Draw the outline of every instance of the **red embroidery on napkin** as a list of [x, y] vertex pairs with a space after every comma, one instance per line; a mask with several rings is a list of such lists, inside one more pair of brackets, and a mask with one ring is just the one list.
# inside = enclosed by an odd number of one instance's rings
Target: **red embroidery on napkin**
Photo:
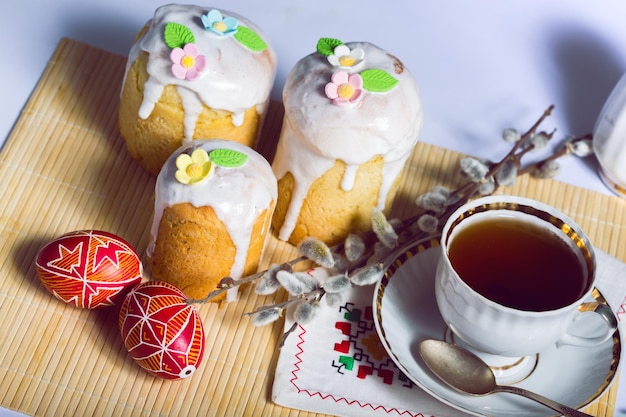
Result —
[[[373, 312], [371, 306], [360, 308], [356, 307], [354, 303], [347, 303], [338, 308], [339, 320], [333, 324], [340, 340], [329, 341], [329, 349], [338, 353], [337, 359], [330, 364], [340, 378], [346, 378], [346, 384], [361, 384], [358, 381], [368, 378], [376, 378], [386, 385], [396, 385], [405, 389], [413, 389], [414, 385], [396, 366], [386, 353], [377, 335], [373, 321]], [[427, 417], [423, 414], [399, 409], [343, 397], [312, 389], [305, 389], [300, 386], [299, 372], [303, 361], [301, 357], [307, 347], [305, 336], [307, 332], [304, 327], [299, 326], [297, 346], [290, 383], [296, 388], [298, 394], [306, 395], [312, 398], [317, 397], [321, 399], [369, 409], [391, 415], [417, 417]], [[350, 376], [356, 379], [350, 380]]]
[[362, 365], [358, 367], [357, 378], [364, 379], [368, 376], [373, 374], [374, 369], [373, 368], [369, 366], [364, 366]]
[[393, 371], [389, 370], [382, 369], [378, 371], [378, 376], [382, 378], [387, 384], [391, 384], [395, 375]]
[[346, 322], [338, 322], [335, 324], [335, 328], [339, 330], [345, 335], [349, 335], [351, 332], [351, 324]]
[[[399, 370], [388, 356], [375, 330], [372, 306], [367, 306], [360, 308], [350, 301], [338, 308], [342, 320], [335, 323], [334, 327], [342, 333], [343, 340], [333, 345], [333, 350], [342, 354], [331, 365], [340, 374], [344, 375], [346, 361], [345, 356], [351, 356], [356, 364], [356, 377], [361, 380], [370, 377], [379, 377], [384, 384], [392, 385], [395, 380], [405, 387], [410, 388], [412, 384]], [[399, 378], [394, 378], [397, 374]]]
[[405, 410], [400, 410], [394, 407], [387, 407], [380, 405], [376, 405], [369, 403], [334, 395], [327, 393], [323, 393], [318, 390], [303, 389], [298, 386], [299, 380], [298, 373], [301, 369], [299, 365], [303, 362], [300, 356], [304, 353], [305, 344], [304, 335], [307, 333], [305, 328], [299, 326], [300, 332], [298, 335], [297, 352], [295, 355], [295, 361], [293, 365], [294, 369], [292, 371], [293, 378], [290, 381], [292, 385], [296, 388], [298, 394], [302, 394], [307, 395], [312, 398], [314, 397], [318, 397], [322, 400], [330, 400], [336, 403], [344, 403], [351, 406], [353, 405], [362, 408], [369, 408], [375, 411], [380, 411], [390, 415], [417, 417], [426, 417], [428, 416], [421, 413], [415, 413]]
[[334, 350], [338, 352], [345, 353], [349, 353], [350, 349], [350, 342], [347, 340], [345, 340], [340, 343], [335, 343], [334, 346]]
[[625, 297], [621, 304], [616, 313], [616, 315], [619, 321], [621, 321], [621, 318], [622, 314], [626, 314], [626, 297]]

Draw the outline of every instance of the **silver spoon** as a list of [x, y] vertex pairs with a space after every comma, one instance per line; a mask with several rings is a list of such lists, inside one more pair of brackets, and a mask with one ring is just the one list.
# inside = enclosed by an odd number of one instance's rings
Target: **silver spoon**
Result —
[[420, 354], [428, 367], [444, 382], [450, 386], [462, 392], [478, 396], [487, 395], [498, 392], [507, 392], [523, 396], [542, 404], [556, 411], [565, 416], [578, 417], [594, 417], [540, 395], [518, 387], [497, 385], [495, 376], [487, 364], [481, 359], [472, 353], [458, 346], [439, 340], [425, 340], [419, 343]]

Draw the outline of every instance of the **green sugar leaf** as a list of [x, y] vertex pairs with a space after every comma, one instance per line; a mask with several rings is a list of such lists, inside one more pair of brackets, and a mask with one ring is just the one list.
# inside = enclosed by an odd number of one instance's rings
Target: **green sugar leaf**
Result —
[[319, 38], [316, 48], [318, 53], [324, 56], [329, 56], [333, 54], [336, 47], [343, 44], [342, 40], [331, 38]]
[[173, 49], [178, 47], [182, 47], [186, 44], [191, 43], [195, 43], [195, 38], [191, 30], [184, 25], [172, 22], [170, 22], [165, 25], [164, 32], [164, 39], [167, 46]]
[[360, 74], [363, 80], [363, 88], [368, 91], [373, 92], [385, 92], [390, 90], [398, 84], [398, 80], [392, 76], [387, 72], [383, 70], [377, 69], [368, 69], [361, 72]]
[[240, 43], [249, 49], [255, 52], [261, 52], [268, 48], [267, 43], [253, 30], [247, 27], [243, 26], [239, 26], [234, 36]]
[[220, 148], [212, 151], [209, 155], [211, 161], [217, 165], [224, 167], [233, 168], [239, 167], [245, 164], [248, 158], [248, 155], [238, 151], [230, 149]]

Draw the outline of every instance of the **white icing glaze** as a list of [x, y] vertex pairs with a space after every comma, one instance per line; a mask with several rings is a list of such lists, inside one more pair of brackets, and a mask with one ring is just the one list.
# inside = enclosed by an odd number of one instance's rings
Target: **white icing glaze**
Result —
[[378, 195], [378, 208], [383, 209], [390, 189], [405, 163], [417, 141], [423, 120], [421, 102], [417, 85], [413, 77], [405, 67], [401, 73], [396, 73], [394, 63], [398, 63], [395, 58], [376, 46], [365, 42], [346, 43], [351, 49], [362, 48], [365, 52], [364, 61], [352, 72], [359, 72], [372, 68], [385, 70], [400, 82], [392, 89], [384, 93], [375, 93], [364, 91], [364, 96], [353, 108], [334, 105], [324, 94], [324, 87], [330, 80], [332, 73], [339, 69], [329, 64], [327, 58], [317, 53], [310, 54], [299, 61], [287, 76], [283, 92], [285, 115], [281, 135], [272, 167], [278, 179], [282, 178], [287, 172], [291, 172], [295, 180], [292, 198], [279, 234], [280, 239], [287, 240], [293, 231], [304, 199], [312, 183], [334, 165], [336, 159], [345, 162], [347, 166], [341, 185], [346, 192], [353, 186], [358, 166], [367, 162], [378, 155], [383, 157], [383, 182]]
[[[170, 4], [157, 9], [153, 18], [148, 22], [149, 30], [131, 47], [126, 71], [142, 52], [147, 52], [149, 56], [147, 67], [149, 78], [144, 87], [144, 98], [139, 111], [139, 117], [145, 119], [150, 116], [163, 91], [164, 85], [174, 85], [181, 97], [185, 113], [184, 130], [187, 141], [192, 140], [197, 119], [203, 105], [214, 109], [232, 112], [233, 125], [237, 126], [242, 125], [245, 111], [249, 108], [255, 106], [260, 115], [264, 113], [273, 83], [276, 69], [276, 60], [275, 53], [260, 29], [250, 21], [234, 13], [220, 10], [224, 15], [237, 18], [240, 25], [251, 28], [268, 43], [268, 50], [262, 53], [252, 51], [240, 43], [232, 36], [218, 36], [205, 29], [200, 19], [201, 15], [206, 14], [210, 8], [188, 5]], [[181, 80], [173, 76], [171, 69], [172, 62], [169, 57], [171, 50], [164, 42], [164, 27], [167, 22], [174, 22], [184, 25], [193, 32], [200, 54], [205, 55], [207, 62], [206, 70], [195, 80]]]
[[350, 191], [353, 187], [356, 179], [356, 175], [358, 170], [358, 165], [346, 165], [344, 174], [341, 183], [341, 188], [345, 191]]
[[[260, 214], [270, 207], [271, 203], [277, 199], [277, 181], [268, 162], [259, 154], [250, 148], [232, 141], [220, 140], [195, 140], [190, 144], [180, 148], [170, 156], [157, 177], [155, 189], [155, 209], [151, 232], [151, 239], [147, 250], [148, 256], [152, 256], [162, 215], [165, 208], [181, 203], [187, 202], [196, 207], [209, 206], [213, 208], [217, 216], [225, 225], [232, 239], [236, 249], [235, 260], [231, 268], [230, 275], [233, 279], [240, 279], [243, 273], [254, 224]], [[209, 153], [213, 150], [223, 148], [231, 149], [248, 154], [248, 159], [243, 166], [235, 168], [222, 167], [214, 163], [212, 175], [205, 181], [195, 185], [186, 185], [177, 181], [174, 176], [177, 169], [175, 161], [178, 155], [185, 152], [190, 153], [199, 146]], [[270, 221], [269, 218], [264, 226], [263, 233], [269, 234]]]

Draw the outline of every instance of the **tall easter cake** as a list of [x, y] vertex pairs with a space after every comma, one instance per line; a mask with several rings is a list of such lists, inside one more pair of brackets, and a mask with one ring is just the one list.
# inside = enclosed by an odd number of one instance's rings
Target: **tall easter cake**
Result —
[[251, 22], [233, 13], [189, 5], [171, 4], [158, 8], [153, 17], [140, 32], [130, 51], [121, 96], [119, 115], [119, 128], [131, 156], [150, 172], [157, 174], [167, 157], [181, 145], [197, 138], [222, 138], [253, 146], [260, 132], [276, 70], [276, 57], [260, 30]]
[[[277, 182], [270, 165], [260, 154], [248, 147], [232, 141], [222, 140], [196, 140], [174, 152], [165, 163], [157, 178], [155, 189], [155, 209], [150, 242], [147, 250], [148, 262], [153, 279], [166, 281], [178, 287], [190, 298], [201, 299], [217, 288], [219, 281], [227, 276], [236, 279], [256, 272], [271, 225], [271, 219], [277, 198]], [[230, 291], [228, 301], [232, 301], [236, 295], [236, 291]]]
[[388, 213], [397, 188], [399, 175], [417, 140], [422, 124], [422, 108], [416, 80], [396, 57], [370, 43], [362, 42], [344, 43], [336, 39], [323, 38], [318, 41], [317, 51], [298, 61], [287, 77], [283, 92], [285, 114], [281, 134], [272, 167], [279, 181], [279, 196], [273, 222], [280, 239], [296, 244], [306, 237], [315, 237], [330, 244], [338, 242], [351, 232], [362, 232], [371, 229], [371, 211], [374, 206]]

